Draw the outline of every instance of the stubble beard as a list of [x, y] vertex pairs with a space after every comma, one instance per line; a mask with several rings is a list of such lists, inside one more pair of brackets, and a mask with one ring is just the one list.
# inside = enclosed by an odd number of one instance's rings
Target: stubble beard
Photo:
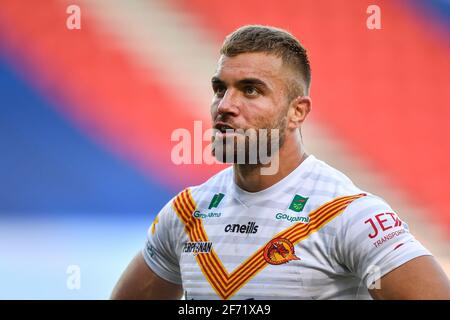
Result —
[[215, 135], [215, 131], [212, 138], [212, 154], [219, 162], [234, 164], [250, 168], [257, 168], [267, 164], [271, 161], [274, 156], [278, 156], [279, 149], [284, 145], [285, 139], [286, 121], [287, 123], [286, 115], [282, 115], [272, 123], [258, 128], [251, 128], [246, 130], [240, 129], [230, 131], [239, 133], [230, 137], [216, 139]]

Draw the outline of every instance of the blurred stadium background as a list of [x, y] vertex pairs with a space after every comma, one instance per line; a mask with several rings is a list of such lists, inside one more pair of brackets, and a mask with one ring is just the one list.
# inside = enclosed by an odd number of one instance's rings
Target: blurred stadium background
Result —
[[[170, 152], [175, 143], [170, 141], [172, 130], [179, 128], [193, 129], [194, 119], [209, 124], [210, 81], [223, 37], [240, 25], [252, 23], [275, 25], [292, 31], [309, 50], [313, 73], [312, 89], [313, 111], [306, 125], [305, 140], [308, 151], [341, 169], [362, 187], [387, 199], [414, 233], [435, 255], [450, 275], [449, 245], [450, 153], [450, 2], [445, 0], [374, 1], [302, 0], [74, 0], [0, 0], [0, 299], [107, 299], [119, 276], [132, 257], [143, 245], [147, 229], [160, 208], [183, 187], [200, 183], [222, 166], [192, 165], [175, 166], [171, 161]], [[372, 4], [381, 7], [382, 30], [370, 30], [366, 27], [367, 7]], [[66, 9], [71, 3], [81, 7], [81, 30], [68, 30]], [[71, 265], [80, 266], [80, 289], [69, 290], [67, 268]]]

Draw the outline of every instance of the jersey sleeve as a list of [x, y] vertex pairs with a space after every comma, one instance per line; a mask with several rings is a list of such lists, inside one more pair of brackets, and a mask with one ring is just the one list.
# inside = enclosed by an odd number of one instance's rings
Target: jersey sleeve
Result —
[[178, 227], [177, 224], [177, 217], [172, 208], [172, 199], [158, 214], [152, 224], [148, 229], [145, 247], [142, 251], [143, 256], [148, 266], [160, 277], [170, 282], [177, 284], [181, 284], [182, 282], [179, 264], [179, 258], [177, 254], [177, 247], [178, 245], [176, 236]]
[[356, 200], [349, 205], [343, 214], [342, 225], [340, 229], [340, 235], [337, 240], [342, 242], [337, 244], [343, 264], [369, 288], [381, 277], [405, 263], [417, 257], [431, 254], [409, 231], [407, 224], [401, 220], [395, 211], [382, 199], [372, 195], [369, 195]]

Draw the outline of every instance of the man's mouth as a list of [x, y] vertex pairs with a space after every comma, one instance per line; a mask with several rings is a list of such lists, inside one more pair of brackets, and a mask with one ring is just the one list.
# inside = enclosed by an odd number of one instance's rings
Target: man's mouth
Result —
[[214, 129], [218, 130], [219, 132], [224, 134], [228, 133], [232, 133], [236, 130], [233, 127], [225, 123], [216, 123], [214, 127]]

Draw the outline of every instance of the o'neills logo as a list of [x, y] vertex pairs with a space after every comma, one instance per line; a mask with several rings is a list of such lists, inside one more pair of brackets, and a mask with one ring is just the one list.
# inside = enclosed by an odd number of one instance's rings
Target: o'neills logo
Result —
[[264, 250], [264, 258], [269, 264], [276, 265], [282, 264], [288, 262], [292, 260], [301, 260], [294, 253], [294, 246], [289, 240], [281, 238], [277, 238], [270, 241], [266, 246]]
[[195, 255], [201, 253], [207, 253], [211, 252], [212, 246], [212, 242], [186, 242], [184, 245], [183, 252], [186, 253], [192, 253]]
[[225, 227], [224, 231], [227, 233], [230, 232], [237, 233], [250, 234], [254, 234], [258, 232], [258, 225], [256, 225], [256, 222], [248, 222], [247, 225], [233, 224], [229, 224]]

